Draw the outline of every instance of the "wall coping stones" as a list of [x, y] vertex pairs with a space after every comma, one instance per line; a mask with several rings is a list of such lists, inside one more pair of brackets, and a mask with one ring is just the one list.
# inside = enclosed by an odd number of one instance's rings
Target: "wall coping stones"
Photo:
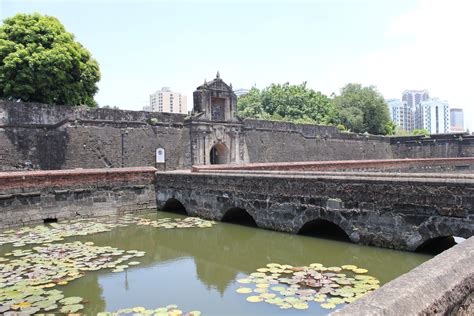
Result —
[[141, 184], [154, 184], [155, 167], [131, 167], [129, 168], [87, 169], [53, 170], [49, 171], [26, 171], [0, 172], [0, 193], [13, 190], [24, 189], [29, 189], [33, 188], [37, 190], [45, 188], [52, 188], [68, 186], [73, 186], [73, 187], [90, 184], [96, 185], [105, 184], [109, 185], [116, 184], [132, 184], [136, 183]]
[[[427, 178], [421, 173], [417, 173], [413, 174], [409, 177], [389, 177], [390, 174], [377, 173], [377, 176], [361, 176], [347, 175], [343, 173], [339, 175], [300, 174], [291, 173], [277, 174], [254, 173], [250, 174], [237, 171], [233, 172], [223, 173], [218, 170], [211, 172], [192, 172], [180, 170], [170, 172], [156, 172], [156, 176], [189, 177], [214, 178], [228, 178], [237, 184], [242, 180], [255, 178], [284, 179], [288, 179], [288, 181], [293, 181], [299, 179], [305, 179], [317, 181], [340, 183], [344, 183], [348, 182], [355, 183], [364, 183], [393, 184], [397, 183], [404, 184], [433, 184], [437, 185], [441, 184], [446, 185], [474, 185], [474, 177], [460, 178], [450, 178], [448, 173], [445, 177], [433, 178]], [[180, 188], [187, 188], [190, 183], [184, 181], [180, 183]], [[233, 189], [236, 190], [235, 186]]]
[[372, 168], [400, 167], [415, 166], [446, 165], [450, 165], [462, 163], [465, 164], [474, 164], [474, 157], [459, 157], [457, 158], [426, 158], [404, 159], [391, 159], [369, 160], [350, 160], [328, 161], [291, 162], [260, 163], [220, 165], [198, 165], [192, 166], [192, 172], [230, 170], [316, 170], [334, 170], [349, 169]]
[[[357, 172], [355, 171], [312, 171], [276, 170], [219, 170], [219, 174], [227, 174], [231, 173], [236, 174], [251, 174], [286, 175], [295, 175], [330, 176], [351, 176], [358, 177], [395, 178], [415, 178], [419, 177], [428, 178], [439, 178], [470, 179], [474, 179], [474, 173], [449, 173], [445, 172], [431, 173], [421, 173], [413, 172], [415, 173], [405, 172], [391, 172], [374, 171], [376, 172], [362, 171]], [[216, 171], [203, 169], [198, 171], [200, 173], [216, 173]]]
[[101, 108], [77, 107], [61, 105], [50, 105], [38, 103], [15, 102], [11, 101], [0, 100], [0, 110], [2, 110], [2, 115], [0, 115], [0, 128], [13, 127], [21, 127], [25, 125], [40, 127], [45, 126], [57, 125], [64, 121], [80, 121], [89, 122], [93, 121], [107, 123], [105, 122], [121, 123], [125, 124], [131, 122], [135, 124], [141, 122], [145, 124], [152, 119], [156, 119], [157, 123], [176, 123], [180, 124], [184, 123], [186, 116], [185, 114], [125, 110]]
[[363, 134], [347, 132], [340, 132], [335, 126], [327, 125], [307, 124], [279, 121], [252, 119], [244, 119], [244, 130], [268, 131], [275, 132], [298, 133], [303, 137], [308, 139], [327, 138], [337, 138], [343, 140], [375, 140], [385, 142], [390, 142], [389, 137], [382, 135]]
[[407, 273], [386, 284], [379, 289], [364, 297], [331, 314], [335, 316], [352, 315], [421, 315], [448, 314], [454, 308], [460, 305], [469, 294], [474, 292], [474, 236], [467, 240], [444, 252]]
[[466, 133], [451, 133], [447, 134], [434, 134], [427, 136], [422, 135], [400, 136], [389, 136], [391, 144], [404, 143], [412, 143], [414, 144], [424, 142], [439, 142], [456, 140], [463, 141], [474, 141], [474, 135], [470, 135]]

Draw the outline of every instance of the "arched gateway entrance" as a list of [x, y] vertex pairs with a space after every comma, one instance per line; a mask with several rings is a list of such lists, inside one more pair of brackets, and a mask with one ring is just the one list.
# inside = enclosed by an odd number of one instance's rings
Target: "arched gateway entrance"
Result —
[[225, 144], [219, 143], [218, 143], [211, 148], [210, 155], [210, 163], [213, 164], [226, 164], [228, 163], [228, 159], [229, 153], [228, 149]]

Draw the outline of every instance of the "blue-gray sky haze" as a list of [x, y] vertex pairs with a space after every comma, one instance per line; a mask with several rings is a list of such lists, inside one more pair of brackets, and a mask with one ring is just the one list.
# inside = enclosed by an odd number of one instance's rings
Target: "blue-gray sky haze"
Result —
[[99, 61], [102, 76], [96, 98], [100, 105], [115, 105], [124, 109], [139, 110], [148, 103], [149, 94], [165, 86], [188, 95], [188, 109], [192, 108], [192, 91], [206, 79], [211, 80], [219, 69], [223, 79], [237, 88], [264, 87], [272, 83], [300, 83], [306, 81], [309, 87], [329, 95], [350, 82], [375, 85], [386, 98], [400, 98], [403, 89], [428, 89], [431, 96], [449, 100], [451, 107], [464, 107], [466, 125], [474, 131], [474, 97], [471, 92], [474, 70], [474, 45], [471, 40], [474, 21], [471, 16], [474, 6], [469, 0], [396, 0], [261, 1], [170, 1], [14, 0], [0, 0], [0, 18], [4, 19], [17, 13], [37, 12], [57, 17], [93, 55]]

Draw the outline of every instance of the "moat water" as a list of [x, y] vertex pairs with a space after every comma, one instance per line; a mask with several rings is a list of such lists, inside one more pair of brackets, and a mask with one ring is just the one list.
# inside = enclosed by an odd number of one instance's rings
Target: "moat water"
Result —
[[[237, 281], [269, 263], [278, 263], [296, 266], [305, 265], [317, 262], [327, 266], [355, 265], [367, 269], [369, 274], [379, 280], [383, 284], [410, 270], [433, 256], [358, 245], [352, 243], [281, 233], [226, 223], [218, 223], [211, 228], [167, 229], [133, 225], [115, 228], [110, 231], [85, 236], [65, 238], [62, 242], [79, 241], [86, 242], [91, 241], [97, 246], [111, 246], [126, 250], [138, 250], [147, 252], [144, 256], [136, 259], [141, 263], [122, 272], [113, 272], [109, 269], [97, 271], [89, 271], [82, 277], [60, 287], [66, 296], [79, 296], [84, 298], [85, 308], [82, 312], [90, 315], [105, 311], [114, 311], [124, 308], [139, 306], [152, 309], [176, 303], [182, 311], [200, 310], [203, 315], [311, 315], [326, 314], [335, 310], [323, 309], [317, 302], [311, 302], [307, 310], [282, 310], [277, 306], [264, 303], [251, 303], [246, 301], [246, 295], [237, 293], [236, 289], [241, 285]], [[141, 216], [153, 219], [168, 217], [176, 218], [182, 216], [169, 213], [158, 212]], [[11, 245], [0, 246], [0, 257], [14, 249]], [[28, 249], [34, 246], [27, 246], [20, 249]]]

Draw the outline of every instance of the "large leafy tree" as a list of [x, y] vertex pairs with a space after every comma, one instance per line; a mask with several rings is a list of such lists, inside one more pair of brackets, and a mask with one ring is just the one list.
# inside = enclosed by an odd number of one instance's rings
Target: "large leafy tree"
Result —
[[41, 102], [51, 104], [82, 105], [97, 106], [93, 98], [98, 89], [96, 85], [100, 78], [99, 66], [87, 49], [74, 39], [74, 35], [66, 31], [63, 25], [54, 17], [37, 14], [19, 14], [4, 20], [4, 24], [0, 28], [0, 98], [12, 100], [20, 100], [30, 102]]
[[390, 118], [388, 107], [383, 97], [373, 86], [365, 87], [359, 84], [350, 83], [342, 88], [340, 95], [334, 96], [333, 101], [336, 107], [337, 115], [332, 119], [332, 123], [344, 125], [348, 129], [353, 132], [362, 133], [366, 132], [379, 135], [394, 134], [394, 125]]
[[324, 124], [328, 123], [330, 118], [334, 115], [334, 110], [331, 101], [327, 96], [306, 87], [306, 83], [298, 85], [292, 85], [287, 83], [283, 84], [273, 84], [261, 91], [256, 88], [252, 88], [249, 93], [239, 98], [237, 107], [240, 116], [244, 117], [266, 119], [284, 120], [291, 121]]

